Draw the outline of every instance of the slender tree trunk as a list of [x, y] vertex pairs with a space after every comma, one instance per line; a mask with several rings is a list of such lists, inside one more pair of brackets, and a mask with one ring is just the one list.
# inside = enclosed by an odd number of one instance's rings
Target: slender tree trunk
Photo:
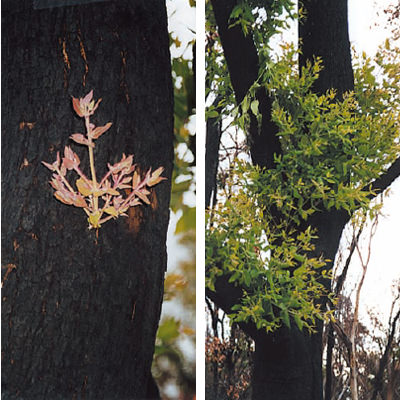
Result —
[[[84, 5], [35, 9], [30, 1], [3, 1], [2, 84], [2, 253], [4, 269], [2, 299], [2, 399], [146, 399], [147, 386], [154, 388], [150, 370], [163, 293], [163, 282], [166, 265], [166, 243], [173, 151], [173, 104], [166, 9], [164, 2], [140, 0], [133, 2], [127, 0], [96, 2]], [[75, 117], [71, 105], [71, 95], [81, 97], [91, 90], [103, 100], [92, 121], [100, 125], [112, 120], [113, 127], [96, 142], [95, 154], [98, 176], [104, 175], [106, 163], [119, 161], [123, 153], [132, 154], [140, 172], [164, 165], [167, 179], [152, 189], [151, 205], [137, 207], [125, 218], [107, 222], [99, 231], [98, 240], [95, 232], [87, 229], [86, 217], [82, 210], [62, 204], [53, 198], [49, 171], [40, 164], [42, 160], [52, 162], [65, 145], [72, 145], [68, 135], [84, 130], [82, 120]], [[73, 145], [88, 172], [86, 149]]]
[[[212, 199], [216, 198], [217, 184], [217, 176], [219, 161], [219, 149], [222, 132], [222, 122], [217, 118], [211, 118], [207, 120], [206, 129], [206, 143], [205, 166], [205, 203], [206, 209], [213, 205]], [[220, 100], [218, 97], [214, 102], [216, 106]]]

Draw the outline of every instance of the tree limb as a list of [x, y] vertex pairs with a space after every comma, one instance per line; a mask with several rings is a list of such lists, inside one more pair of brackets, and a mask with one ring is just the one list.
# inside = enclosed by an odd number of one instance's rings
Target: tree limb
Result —
[[[211, 291], [210, 289], [206, 288], [206, 296], [210, 299], [220, 308], [227, 314], [233, 313], [232, 308], [235, 304], [239, 304], [241, 300], [243, 294], [241, 288], [233, 284], [228, 282], [229, 277], [224, 275], [216, 278], [215, 287], [215, 291]], [[255, 339], [257, 333], [257, 329], [254, 323], [238, 323], [241, 329], [248, 335]]]
[[[259, 60], [257, 50], [251, 35], [245, 36], [242, 29], [239, 25], [229, 28], [230, 22], [230, 15], [234, 7], [238, 4], [238, 0], [213, 0], [211, 1], [224, 53], [228, 68], [232, 86], [234, 90], [236, 100], [238, 104], [242, 101], [250, 88], [256, 82], [259, 72]], [[259, 102], [259, 111], [262, 116], [261, 128], [258, 124], [256, 117], [250, 112], [250, 125], [248, 135], [250, 146], [250, 150], [253, 163], [262, 167], [272, 168], [274, 165], [274, 153], [281, 154], [281, 147], [277, 134], [278, 130], [275, 124], [271, 120], [272, 100], [267, 94], [265, 88], [259, 88], [256, 93], [256, 97]]]
[[[222, 130], [220, 118], [208, 118], [206, 125], [206, 142], [205, 165], [205, 205], [207, 210], [211, 205], [211, 200], [217, 189], [216, 178], [219, 160], [219, 149]], [[213, 104], [217, 107], [220, 100], [218, 95]], [[216, 110], [220, 113], [220, 108]]]
[[371, 190], [375, 192], [369, 196], [371, 200], [380, 194], [392, 184], [394, 180], [400, 176], [400, 156], [390, 167], [387, 171], [378, 178], [371, 184], [365, 187], [364, 190], [373, 189]]

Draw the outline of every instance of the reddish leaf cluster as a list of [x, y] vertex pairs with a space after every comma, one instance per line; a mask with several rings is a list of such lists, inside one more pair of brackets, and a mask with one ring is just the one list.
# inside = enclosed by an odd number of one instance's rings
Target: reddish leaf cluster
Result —
[[214, 397], [224, 391], [223, 398], [237, 400], [247, 398], [247, 392], [249, 388], [251, 380], [250, 374], [251, 368], [245, 354], [240, 347], [239, 343], [241, 339], [234, 337], [224, 340], [214, 336], [206, 336], [206, 373], [209, 380], [213, 382], [214, 391], [218, 386], [217, 393], [213, 393]]
[[[75, 142], [88, 148], [91, 173], [91, 178], [87, 177], [80, 168], [80, 160], [77, 154], [67, 145], [64, 149], [64, 156], [62, 160], [58, 151], [56, 161], [51, 164], [41, 161], [47, 168], [54, 172], [50, 184], [55, 190], [54, 197], [65, 204], [83, 208], [88, 217], [89, 228], [99, 228], [101, 224], [112, 218], [116, 218], [120, 216], [127, 216], [126, 212], [131, 207], [145, 203], [150, 204], [148, 196], [150, 193], [149, 188], [167, 178], [160, 176], [165, 168], [161, 167], [152, 172], [150, 168], [143, 179], [135, 169], [133, 162], [133, 155], [128, 156], [124, 154], [119, 162], [113, 165], [107, 164], [109, 170], [99, 183], [97, 182], [93, 151], [95, 145], [93, 141], [97, 139], [111, 127], [112, 123], [110, 122], [103, 126], [97, 127], [90, 122], [90, 117], [96, 110], [101, 100], [100, 98], [96, 104], [93, 99], [93, 90], [87, 95], [80, 99], [72, 98], [73, 106], [76, 113], [85, 120], [86, 136], [80, 133], [75, 133], [69, 137]], [[75, 171], [79, 177], [75, 182], [76, 190], [69, 182], [66, 176], [68, 171]], [[99, 207], [99, 200], [103, 202]]]

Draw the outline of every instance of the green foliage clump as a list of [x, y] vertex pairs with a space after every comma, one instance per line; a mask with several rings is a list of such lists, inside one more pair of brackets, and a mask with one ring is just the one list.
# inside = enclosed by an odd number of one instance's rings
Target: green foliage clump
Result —
[[[399, 155], [400, 117], [398, 65], [382, 52], [399, 54], [387, 44], [374, 61], [363, 55], [354, 66], [355, 90], [339, 98], [333, 89], [321, 95], [312, 92], [313, 85], [323, 67], [320, 58], [306, 65], [300, 72], [297, 66], [297, 51], [286, 45], [283, 57], [263, 71], [244, 99], [232, 112], [236, 125], [246, 131], [251, 112], [260, 120], [259, 104], [254, 95], [258, 89], [265, 88], [273, 98], [272, 119], [277, 127], [282, 150], [275, 158], [275, 167], [267, 170], [239, 163], [230, 182], [233, 194], [216, 207], [206, 235], [207, 286], [213, 291], [216, 277], [226, 274], [231, 282], [244, 289], [240, 304], [234, 305], [233, 321], [253, 321], [258, 327], [271, 331], [295, 321], [299, 329], [306, 328], [312, 331], [316, 320], [330, 318], [329, 312], [322, 311], [323, 297], [329, 295], [323, 280], [330, 278], [331, 262], [315, 252], [314, 243], [318, 233], [313, 229], [310, 220], [314, 213], [344, 209], [351, 217], [359, 208], [373, 216], [379, 206], [372, 206], [369, 201], [375, 195], [371, 183], [382, 174]], [[383, 74], [378, 78], [377, 70]]]

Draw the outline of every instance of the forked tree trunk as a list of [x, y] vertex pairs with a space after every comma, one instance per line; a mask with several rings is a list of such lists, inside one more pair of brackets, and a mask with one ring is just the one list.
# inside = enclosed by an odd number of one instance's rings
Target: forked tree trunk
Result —
[[[163, 283], [166, 266], [166, 245], [173, 152], [173, 104], [166, 8], [162, 1], [136, 0], [105, 1], [66, 7], [37, 8], [47, 2], [7, 0], [3, 2], [2, 85], [2, 344], [2, 399], [146, 399], [163, 292]], [[167, 180], [152, 188], [151, 205], [137, 207], [125, 218], [110, 221], [101, 227], [96, 241], [96, 231], [89, 231], [84, 211], [55, 201], [48, 183], [51, 174], [40, 161], [54, 162], [58, 151], [71, 144], [88, 173], [86, 149], [71, 143], [70, 134], [84, 131], [83, 121], [73, 114], [70, 96], [81, 97], [92, 89], [95, 97], [104, 99], [92, 119], [98, 126], [112, 120], [113, 127], [96, 142], [95, 155], [98, 176], [103, 176], [107, 162], [116, 163], [124, 153], [134, 155], [134, 160], [143, 174], [149, 167], [165, 166]]]
[[[271, 334], [260, 331], [254, 332], [254, 327], [242, 327], [255, 341], [255, 357], [252, 380], [253, 400], [323, 400], [322, 381], [322, 322], [317, 322], [317, 333], [311, 335], [307, 332], [300, 332], [293, 323], [290, 330], [284, 327]], [[337, 89], [339, 97], [346, 91], [353, 89], [353, 79], [347, 21], [347, 0], [302, 0], [302, 4], [307, 14], [306, 20], [300, 23], [299, 33], [303, 43], [303, 51], [300, 61], [300, 66], [304, 65], [306, 60], [318, 56], [322, 57], [324, 69], [314, 87], [315, 91], [321, 93], [331, 88]], [[257, 54], [250, 35], [244, 36], [239, 25], [230, 28], [229, 15], [238, 2], [234, 0], [213, 0], [212, 4], [232, 84], [239, 103], [253, 82], [258, 72]], [[339, 211], [320, 211], [306, 222], [318, 230], [318, 238], [315, 243], [315, 256], [333, 260], [337, 251], [342, 231], [348, 219], [346, 213]], [[252, 145], [251, 151], [253, 163], [263, 166], [272, 167], [273, 153], [281, 151], [276, 142], [276, 129], [271, 122], [264, 122], [270, 119], [270, 108], [263, 106], [263, 124], [261, 132], [254, 135], [250, 127], [249, 134]], [[228, 293], [238, 292], [239, 288], [227, 289], [223, 283], [216, 285], [217, 293], [206, 292], [218, 305], [230, 313], [230, 307], [241, 298], [235, 294], [230, 300]], [[330, 289], [330, 282], [326, 280], [326, 286]], [[225, 289], [219, 291], [217, 287]], [[261, 158], [255, 156], [262, 154]]]

